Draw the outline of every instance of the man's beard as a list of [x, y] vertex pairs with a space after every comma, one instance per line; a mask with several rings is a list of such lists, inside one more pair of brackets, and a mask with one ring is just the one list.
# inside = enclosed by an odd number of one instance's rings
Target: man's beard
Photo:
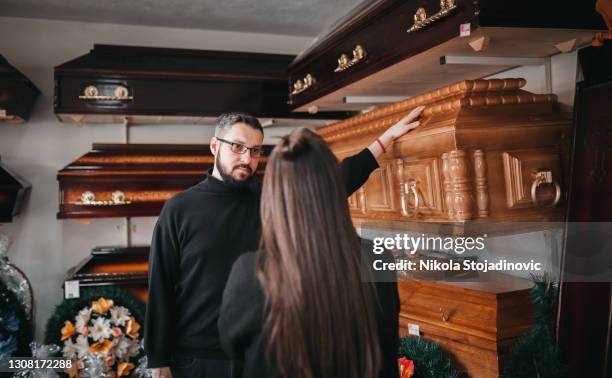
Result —
[[[219, 161], [220, 155], [220, 150], [215, 158], [215, 164], [223, 180], [223, 182], [230, 186], [240, 188], [248, 186], [254, 176], [252, 170], [250, 166], [246, 164], [241, 164], [234, 166], [230, 172], [227, 172], [223, 166]], [[245, 179], [239, 180], [232, 176], [232, 170], [240, 167], [244, 168], [248, 170], [249, 174]]]

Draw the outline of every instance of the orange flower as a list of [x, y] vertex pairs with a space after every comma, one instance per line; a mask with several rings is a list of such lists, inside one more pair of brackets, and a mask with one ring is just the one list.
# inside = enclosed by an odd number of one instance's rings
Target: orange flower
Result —
[[78, 372], [77, 365], [75, 361], [72, 361], [70, 368], [66, 368], [64, 371], [70, 378], [74, 378], [78, 376]]
[[134, 339], [138, 337], [139, 336], [139, 332], [140, 326], [137, 322], [134, 317], [130, 317], [126, 324], [126, 329], [125, 333], [129, 336]]
[[90, 351], [96, 353], [100, 353], [105, 355], [110, 351], [112, 344], [111, 340], [105, 339], [101, 341], [90, 345]]
[[122, 362], [118, 364], [117, 371], [117, 375], [118, 377], [125, 376], [129, 375], [132, 369], [133, 370], [135, 366], [133, 363], [123, 362]]
[[113, 308], [113, 300], [106, 300], [105, 298], [101, 297], [96, 301], [92, 302], [92, 307], [93, 311], [99, 314], [104, 314], [109, 311], [112, 306]]
[[414, 365], [413, 361], [406, 358], [407, 357], [403, 357], [399, 359], [398, 360], [399, 367], [400, 373], [400, 378], [409, 378], [413, 376], [414, 372]]
[[61, 330], [61, 341], [63, 341], [71, 337], [75, 332], [76, 331], [74, 325], [69, 321], [65, 321], [65, 325]]

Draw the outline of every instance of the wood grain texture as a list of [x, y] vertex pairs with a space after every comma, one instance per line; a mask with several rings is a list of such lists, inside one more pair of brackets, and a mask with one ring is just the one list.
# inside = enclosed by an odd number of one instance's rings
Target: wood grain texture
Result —
[[531, 281], [500, 274], [488, 274], [479, 282], [446, 282], [409, 279], [403, 279], [398, 282], [401, 306], [400, 317], [400, 335], [406, 335], [409, 324], [419, 325], [421, 337], [439, 343], [450, 355], [454, 362], [456, 368], [472, 377], [497, 377], [504, 368], [504, 359], [510, 346], [522, 335], [529, 330], [533, 322], [533, 312], [530, 296]]
[[[372, 175], [365, 186], [365, 196], [361, 203], [381, 203], [385, 206], [365, 206], [366, 211], [352, 211], [354, 222], [401, 222], [423, 221], [430, 222], [549, 221], [562, 219], [565, 200], [570, 141], [571, 122], [558, 108], [555, 95], [535, 95], [520, 89], [526, 84], [524, 79], [466, 80], [392, 104], [382, 106], [364, 114], [317, 129], [340, 160], [368, 145], [384, 130], [395, 123], [416, 106], [425, 105], [420, 126], [395, 141], [379, 159], [381, 170]], [[562, 195], [559, 204], [549, 209], [543, 206], [553, 201], [555, 194], [554, 185], [539, 185], [537, 191], [537, 206], [531, 198], [531, 189], [539, 170], [550, 171], [555, 182], [559, 184]], [[415, 180], [419, 199], [419, 208], [415, 217], [403, 214], [400, 206], [405, 184]], [[413, 194], [403, 196], [411, 210], [414, 204]]]
[[[206, 171], [214, 166], [214, 158], [208, 145], [113, 144], [97, 144], [92, 145], [92, 150], [68, 165], [58, 172], [60, 202], [57, 217], [60, 219], [75, 218], [158, 216], [165, 201], [177, 193], [191, 187], [205, 178]], [[84, 192], [93, 192], [96, 201], [111, 201], [115, 191], [121, 191], [130, 203], [104, 206], [83, 204], [81, 199]], [[256, 174], [259, 179], [263, 174], [267, 158], [273, 146], [266, 146]]]

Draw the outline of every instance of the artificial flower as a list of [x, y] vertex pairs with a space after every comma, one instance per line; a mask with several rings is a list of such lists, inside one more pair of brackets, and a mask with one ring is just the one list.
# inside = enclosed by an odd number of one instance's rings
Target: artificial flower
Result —
[[92, 302], [92, 310], [96, 313], [100, 314], [104, 314], [108, 312], [113, 306], [113, 300], [106, 300], [105, 298], [101, 297], [96, 301]]
[[64, 326], [61, 330], [61, 341], [63, 341], [71, 337], [75, 332], [75, 328], [71, 321], [65, 321]]
[[118, 359], [124, 359], [128, 354], [130, 346], [130, 339], [124, 336], [120, 336], [122, 337], [116, 338], [113, 341], [114, 346], [113, 347], [113, 354], [117, 356]]
[[78, 372], [77, 365], [78, 364], [73, 361], [69, 368], [65, 368], [64, 371], [70, 378], [73, 378], [78, 377]]
[[414, 372], [414, 365], [413, 360], [410, 360], [405, 357], [401, 357], [403, 358], [398, 359], [399, 368], [400, 372], [400, 378], [409, 378], [413, 376]]
[[110, 340], [106, 339], [101, 341], [100, 341], [90, 345], [90, 352], [106, 355], [110, 351], [111, 347], [112, 344]]
[[115, 357], [111, 354], [106, 357], [105, 362], [107, 366], [113, 366], [115, 363]]
[[130, 341], [130, 345], [129, 345], [127, 353], [130, 358], [138, 355], [140, 349], [140, 345], [139, 340], [135, 339], [134, 339]]
[[140, 325], [139, 325], [134, 317], [130, 317], [126, 325], [126, 329], [125, 333], [129, 336], [133, 338], [138, 338], [139, 334]]
[[103, 317], [99, 317], [92, 321], [92, 325], [89, 329], [90, 334], [91, 338], [95, 341], [99, 341], [103, 339], [107, 339], [111, 337], [111, 332], [110, 321]]
[[92, 309], [88, 307], [82, 309], [77, 315], [75, 319], [76, 320], [75, 327], [76, 327], [78, 331], [87, 326], [90, 320], [91, 316]]
[[116, 327], [112, 327], [111, 330], [111, 332], [114, 337], [118, 337], [122, 335], [122, 332], [120, 328]]
[[118, 364], [117, 371], [117, 376], [119, 377], [126, 376], [130, 374], [131, 370], [133, 370], [135, 366], [133, 363], [123, 362], [122, 362]]
[[77, 357], [77, 353], [78, 349], [77, 350], [77, 345], [73, 343], [72, 339], [68, 338], [64, 343], [64, 346], [62, 350], [62, 353], [65, 358], [68, 358], [73, 359]]
[[89, 352], [89, 343], [87, 337], [83, 336], [84, 335], [79, 335], [76, 340], [76, 346], [77, 354], [80, 358], [81, 357], [85, 355]]
[[124, 307], [120, 306], [114, 306], [114, 307], [110, 309], [111, 317], [111, 322], [116, 325], [120, 326], [124, 326], [126, 322], [130, 319], [130, 314], [128, 309]]

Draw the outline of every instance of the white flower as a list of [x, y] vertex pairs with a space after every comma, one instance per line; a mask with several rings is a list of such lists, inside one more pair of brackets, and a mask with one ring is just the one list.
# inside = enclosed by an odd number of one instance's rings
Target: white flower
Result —
[[130, 313], [128, 309], [124, 307], [120, 306], [114, 306], [114, 307], [110, 309], [111, 317], [111, 322], [115, 324], [116, 325], [123, 326], [130, 318]]
[[88, 325], [91, 315], [92, 309], [88, 307], [83, 309], [78, 313], [76, 317], [75, 327], [78, 331], [79, 330]]
[[89, 352], [89, 344], [86, 336], [80, 335], [79, 335], [76, 340], [76, 350], [79, 357], [81, 357], [85, 355]]
[[91, 338], [95, 341], [99, 341], [104, 339], [108, 339], [111, 335], [111, 331], [110, 322], [107, 318], [99, 317], [92, 321], [92, 325], [89, 329]]
[[117, 358], [117, 359], [122, 360], [125, 358], [129, 351], [130, 345], [130, 339], [124, 336], [119, 337], [113, 340], [113, 343], [117, 342], [115, 345], [113, 353], [114, 353]]
[[132, 339], [131, 341], [130, 339], [130, 344], [128, 350], [128, 357], [134, 357], [138, 355], [140, 347], [139, 342], [137, 339]]
[[75, 345], [70, 337], [69, 339], [65, 340], [64, 345], [64, 347], [62, 351], [64, 357], [67, 358], [72, 359], [76, 358], [77, 352], [78, 352], [78, 348], [76, 344]]

